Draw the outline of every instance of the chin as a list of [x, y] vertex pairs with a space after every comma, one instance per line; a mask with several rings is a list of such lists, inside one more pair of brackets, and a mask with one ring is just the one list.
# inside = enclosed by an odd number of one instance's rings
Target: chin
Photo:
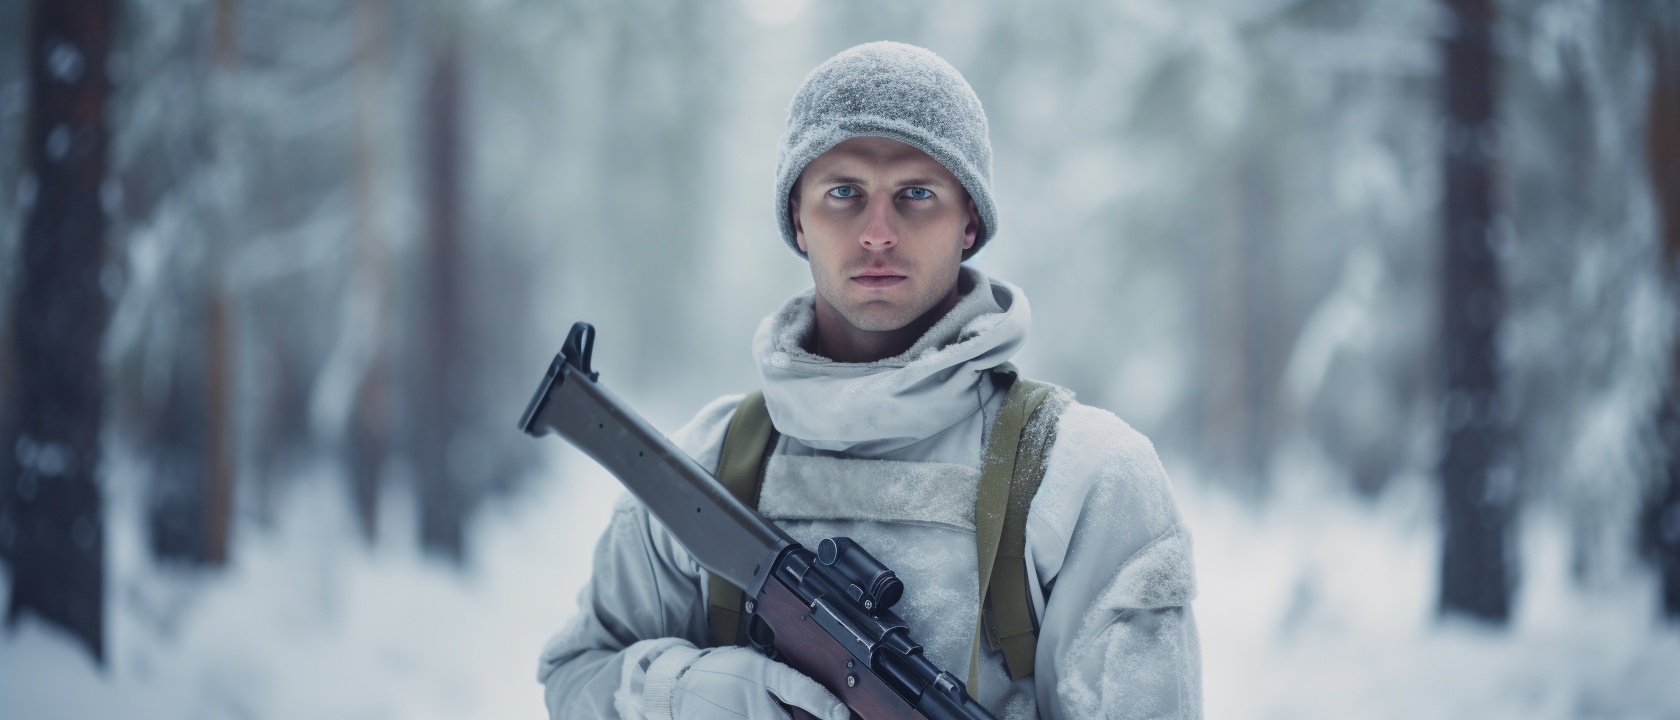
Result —
[[851, 325], [860, 330], [872, 332], [887, 332], [899, 330], [907, 326], [920, 315], [900, 307], [878, 308], [857, 308], [842, 314]]

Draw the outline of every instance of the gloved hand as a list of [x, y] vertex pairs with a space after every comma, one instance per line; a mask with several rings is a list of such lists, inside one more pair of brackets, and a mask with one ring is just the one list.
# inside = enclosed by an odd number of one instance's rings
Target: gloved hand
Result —
[[[789, 667], [745, 647], [724, 647], [701, 650], [683, 641], [666, 640], [637, 643], [658, 643], [635, 656], [636, 645], [627, 652], [624, 683], [620, 694], [619, 711], [626, 717], [635, 717], [637, 709], [651, 720], [695, 720], [715, 718], [747, 718], [753, 720], [786, 720], [791, 716], [781, 707], [782, 703], [800, 708], [826, 720], [848, 720], [851, 711], [824, 687]], [[632, 691], [640, 684], [639, 697], [625, 698], [624, 691]]]

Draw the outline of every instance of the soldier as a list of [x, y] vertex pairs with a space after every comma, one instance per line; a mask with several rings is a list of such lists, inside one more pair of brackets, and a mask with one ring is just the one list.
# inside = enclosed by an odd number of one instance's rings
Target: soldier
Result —
[[[963, 265], [997, 233], [987, 120], [977, 96], [957, 71], [927, 49], [881, 41], [851, 48], [814, 69], [794, 97], [780, 147], [774, 208], [784, 241], [809, 262], [814, 285], [763, 321], [752, 343], [763, 390], [713, 401], [671, 439], [706, 468], [756, 461], [758, 486], [737, 493], [804, 545], [835, 535], [854, 538], [900, 576], [909, 590], [896, 607], [934, 663], [969, 681], [969, 692], [999, 718], [1201, 717], [1199, 645], [1190, 604], [1195, 594], [1190, 537], [1177, 512], [1169, 482], [1150, 442], [1111, 413], [1080, 404], [1064, 389], [1020, 379], [1007, 361], [1025, 342], [1031, 314], [1022, 289]], [[580, 597], [580, 613], [542, 651], [539, 675], [551, 718], [788, 718], [783, 704], [837, 720], [849, 713], [822, 685], [739, 644], [740, 591], [708, 575], [636, 501], [625, 497], [595, 551], [592, 581]], [[1002, 522], [977, 521], [976, 503], [990, 481], [1017, 495]], [[999, 430], [996, 421], [1011, 391], [1031, 390], [1036, 407], [1023, 427]], [[726, 435], [756, 421], [773, 426], [770, 442], [724, 458]], [[997, 443], [1018, 444], [1019, 461], [998, 470]], [[993, 565], [983, 603], [979, 566]]]

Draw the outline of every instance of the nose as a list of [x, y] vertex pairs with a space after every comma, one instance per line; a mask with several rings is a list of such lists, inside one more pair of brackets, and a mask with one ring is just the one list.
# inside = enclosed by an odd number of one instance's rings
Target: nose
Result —
[[866, 250], [881, 251], [894, 247], [897, 243], [897, 234], [891, 222], [894, 208], [890, 198], [872, 198], [867, 209], [868, 222], [859, 240]]

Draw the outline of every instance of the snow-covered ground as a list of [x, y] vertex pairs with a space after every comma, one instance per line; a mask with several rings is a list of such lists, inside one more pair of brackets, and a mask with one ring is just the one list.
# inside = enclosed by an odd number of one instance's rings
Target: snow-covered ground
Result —
[[[413, 515], [398, 498], [382, 512], [383, 536], [371, 549], [357, 541], [337, 484], [300, 483], [278, 528], [241, 535], [234, 565], [224, 573], [192, 574], [153, 568], [140, 551], [138, 527], [113, 512], [109, 668], [100, 670], [59, 633], [31, 619], [0, 635], [0, 718], [542, 718], [541, 691], [534, 681], [535, 657], [544, 638], [567, 619], [587, 571], [590, 549], [619, 490], [614, 480], [571, 451], [555, 450], [556, 479], [486, 509], [474, 528], [465, 572], [420, 557], [411, 545]], [[1654, 622], [1653, 589], [1640, 579], [1585, 592], [1568, 581], [1563, 532], [1543, 519], [1529, 519], [1523, 532], [1524, 582], [1514, 623], [1508, 632], [1435, 621], [1432, 608], [1436, 540], [1433, 503], [1421, 482], [1403, 483], [1374, 505], [1341, 498], [1320, 488], [1286, 487], [1262, 510], [1181, 477], [1179, 498], [1197, 539], [1207, 715], [1211, 718], [1680, 718], [1680, 631]]]
[[398, 498], [382, 511], [380, 539], [372, 549], [358, 540], [340, 485], [322, 481], [300, 483], [273, 531], [249, 530], [237, 539], [236, 562], [226, 572], [201, 575], [153, 568], [142, 554], [138, 527], [114, 520], [108, 608], [110, 666], [101, 672], [59, 632], [31, 619], [0, 635], [0, 718], [541, 718], [544, 713], [535, 674], [540, 643], [570, 615], [590, 564], [590, 550], [620, 489], [615, 480], [570, 450], [557, 454], [558, 479], [489, 506], [473, 526], [466, 571], [421, 556], [415, 548], [413, 503]]
[[1376, 504], [1356, 502], [1322, 490], [1288, 488], [1262, 512], [1224, 495], [1179, 486], [1180, 502], [1197, 539], [1196, 555], [1201, 594], [1196, 604], [1203, 646], [1206, 708], [1208, 718], [1284, 719], [1335, 718], [1680, 718], [1680, 627], [1657, 622], [1656, 590], [1640, 573], [1587, 591], [1570, 581], [1565, 531], [1540, 513], [1526, 518], [1520, 536], [1522, 579], [1510, 628], [1501, 631], [1465, 621], [1440, 621], [1434, 611], [1438, 544], [1435, 503], [1421, 481], [1400, 485]]

